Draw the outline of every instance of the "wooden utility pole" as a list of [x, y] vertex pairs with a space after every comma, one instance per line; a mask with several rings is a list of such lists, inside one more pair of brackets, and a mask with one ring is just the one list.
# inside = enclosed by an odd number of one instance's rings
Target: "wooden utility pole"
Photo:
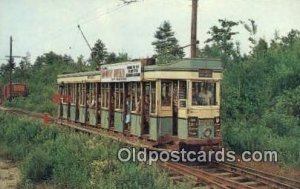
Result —
[[9, 101], [13, 100], [12, 99], [12, 74], [13, 64], [12, 49], [12, 44], [13, 40], [11, 35], [10, 38], [10, 48], [9, 63], [9, 70], [10, 68], [9, 75]]
[[198, 4], [198, 0], [192, 0], [192, 13], [191, 30], [191, 58], [196, 58], [197, 46], [197, 14]]
[[12, 53], [13, 39], [11, 35], [10, 38], [10, 55], [8, 56], [4, 56], [10, 58], [8, 59], [9, 73], [9, 96], [8, 100], [11, 101], [12, 99], [12, 95], [14, 91], [13, 92], [12, 81], [12, 77], [13, 77], [12, 75], [14, 67], [15, 67], [14, 58], [26, 58], [23, 56], [13, 56]]

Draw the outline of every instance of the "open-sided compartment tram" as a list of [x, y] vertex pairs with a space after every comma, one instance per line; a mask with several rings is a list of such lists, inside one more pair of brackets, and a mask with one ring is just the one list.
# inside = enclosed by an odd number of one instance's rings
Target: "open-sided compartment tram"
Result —
[[62, 100], [59, 107], [60, 118], [71, 121], [94, 126], [100, 127], [121, 133], [125, 133], [160, 143], [171, 142], [178, 145], [207, 146], [218, 146], [221, 144], [220, 121], [220, 90], [222, 75], [222, 69], [220, 60], [194, 59], [183, 59], [168, 64], [160, 65], [148, 65], [143, 61], [128, 62], [113, 64], [102, 65], [100, 71], [86, 72], [61, 75], [58, 76], [58, 82]]
[[100, 96], [100, 87], [99, 89], [100, 81], [100, 76], [99, 71], [93, 71], [91, 72], [86, 72], [69, 74], [59, 75], [58, 78], [59, 87], [59, 91], [61, 98], [61, 102], [59, 106], [59, 117], [63, 119], [84, 124], [88, 124], [90, 125], [97, 126], [100, 122], [100, 117], [99, 110], [100, 108], [98, 99]]

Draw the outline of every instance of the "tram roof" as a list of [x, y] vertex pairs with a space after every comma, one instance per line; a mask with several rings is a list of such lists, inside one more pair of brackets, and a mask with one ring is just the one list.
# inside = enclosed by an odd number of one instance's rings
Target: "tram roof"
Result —
[[[218, 59], [211, 59], [198, 58], [194, 59], [182, 59], [171, 62], [166, 64], [162, 64], [150, 65], [144, 66], [144, 70], [145, 72], [150, 71], [198, 71], [198, 69], [209, 69], [219, 71], [223, 70], [222, 69], [222, 64], [220, 60]], [[89, 71], [87, 72], [79, 72], [75, 73], [63, 74], [58, 75], [58, 78], [68, 78], [72, 77], [89, 76], [94, 76], [99, 75], [102, 73], [99, 71]], [[123, 64], [121, 63], [116, 63], [119, 64]]]
[[90, 71], [86, 72], [81, 72], [66, 74], [62, 74], [58, 75], [58, 78], [65, 78], [74, 77], [87, 76], [91, 76], [100, 75], [100, 71]]
[[144, 67], [144, 71], [190, 71], [198, 71], [198, 69], [209, 69], [221, 71], [222, 69], [222, 64], [220, 60], [218, 59], [210, 59], [198, 58], [196, 59], [183, 59], [175, 61], [170, 63], [164, 64], [159, 64], [146, 66]]

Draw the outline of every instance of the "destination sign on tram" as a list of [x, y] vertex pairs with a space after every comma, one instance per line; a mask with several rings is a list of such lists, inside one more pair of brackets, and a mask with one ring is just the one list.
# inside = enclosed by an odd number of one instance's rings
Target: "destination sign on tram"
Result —
[[124, 82], [129, 81], [127, 82], [136, 81], [141, 81], [141, 62], [129, 62], [125, 64], [117, 64], [109, 65], [105, 65], [101, 67], [101, 82]]

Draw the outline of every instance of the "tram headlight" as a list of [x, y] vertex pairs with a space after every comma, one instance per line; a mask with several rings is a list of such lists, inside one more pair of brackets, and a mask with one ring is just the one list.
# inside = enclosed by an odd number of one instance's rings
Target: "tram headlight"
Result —
[[210, 128], [206, 128], [208, 129], [205, 129], [204, 134], [205, 137], [210, 137], [212, 133], [212, 130]]
[[220, 117], [215, 117], [215, 124], [218, 124], [219, 126], [220, 122]]

